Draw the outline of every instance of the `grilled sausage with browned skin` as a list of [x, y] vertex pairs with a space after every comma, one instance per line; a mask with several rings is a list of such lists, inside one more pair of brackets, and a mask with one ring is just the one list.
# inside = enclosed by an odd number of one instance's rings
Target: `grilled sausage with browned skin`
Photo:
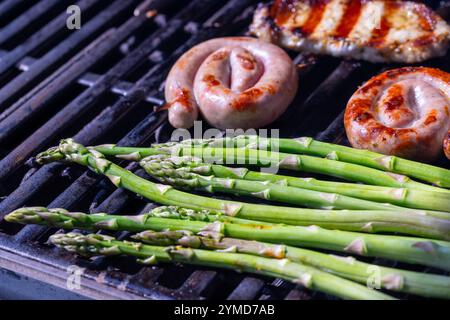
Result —
[[406, 67], [385, 72], [372, 78], [360, 88], [351, 98], [347, 106], [345, 114], [345, 126], [348, 138], [353, 147], [367, 149], [385, 154], [394, 155], [417, 160], [431, 161], [437, 158], [442, 152], [443, 144], [446, 155], [450, 160], [450, 74], [437, 69], [421, 67]]
[[245, 37], [230, 37], [210, 40], [202, 43], [189, 50], [178, 60], [171, 70], [166, 81], [165, 92], [170, 123], [177, 128], [189, 128], [197, 118], [199, 110], [206, 121], [215, 127], [220, 129], [235, 128], [245, 129], [262, 127], [274, 121], [284, 112], [296, 94], [298, 83], [296, 68], [289, 56], [279, 47], [253, 38]]

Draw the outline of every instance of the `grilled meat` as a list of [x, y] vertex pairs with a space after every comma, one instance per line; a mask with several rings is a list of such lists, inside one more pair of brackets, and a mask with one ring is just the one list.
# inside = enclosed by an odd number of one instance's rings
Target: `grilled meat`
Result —
[[345, 116], [345, 126], [348, 138], [353, 147], [367, 149], [385, 154], [396, 155], [412, 159], [430, 161], [441, 155], [443, 146], [445, 152], [450, 160], [450, 131], [450, 74], [437, 69], [420, 67], [406, 67], [385, 72], [372, 78], [353, 95], [347, 106]]
[[280, 47], [249, 37], [229, 37], [209, 40], [194, 47], [185, 53], [172, 68], [166, 81], [165, 92], [170, 123], [177, 128], [188, 128], [192, 126], [198, 115], [199, 110], [208, 122], [217, 128], [223, 129], [232, 128], [240, 128], [245, 129], [262, 127], [272, 122], [284, 112], [296, 94], [298, 84], [296, 67], [288, 55]]
[[414, 63], [445, 54], [450, 41], [450, 27], [445, 21], [429, 8], [423, 4], [409, 1], [379, 0], [277, 0], [270, 6], [261, 6], [255, 13], [253, 22], [250, 29], [253, 34], [264, 40], [292, 49], [309, 53], [320, 54], [328, 54], [339, 57], [347, 57], [367, 60], [373, 62], [391, 62]]

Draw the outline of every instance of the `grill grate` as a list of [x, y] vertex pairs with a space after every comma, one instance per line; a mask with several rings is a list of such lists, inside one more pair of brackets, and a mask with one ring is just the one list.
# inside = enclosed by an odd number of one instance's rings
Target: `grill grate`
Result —
[[[67, 267], [75, 264], [86, 268], [83, 276], [81, 294], [96, 298], [210, 299], [334, 299], [326, 295], [299, 288], [288, 282], [215, 269], [173, 265], [152, 267], [141, 267], [122, 257], [102, 257], [87, 261], [46, 245], [47, 238], [58, 230], [37, 226], [22, 227], [2, 221], [4, 215], [21, 206], [40, 205], [84, 211], [117, 213], [122, 212], [139, 213], [155, 206], [124, 190], [112, 188], [105, 180], [82, 168], [53, 164], [38, 168], [29, 167], [28, 159], [40, 151], [57, 143], [60, 138], [71, 136], [85, 145], [116, 142], [132, 146], [166, 141], [170, 134], [165, 113], [152, 113], [152, 106], [163, 104], [162, 83], [171, 65], [190, 47], [208, 38], [245, 33], [258, 0], [199, 0], [184, 2], [173, 0], [119, 0], [107, 2], [96, 0], [81, 0], [76, 3], [82, 8], [82, 29], [70, 32], [65, 27], [67, 1], [40, 1], [35, 4], [12, 0], [3, 0], [0, 4], [0, 18], [4, 19], [0, 35], [0, 194], [4, 198], [0, 203], [0, 266], [65, 288]], [[328, 57], [315, 58], [291, 52], [291, 57], [302, 67], [299, 94], [289, 110], [272, 127], [280, 127], [282, 136], [310, 135], [325, 141], [347, 143], [342, 124], [342, 117], [346, 102], [357, 86], [375, 73], [392, 66], [340, 60]], [[427, 65], [449, 70], [448, 56], [428, 61]], [[431, 1], [435, 8], [440, 9], [443, 16], [449, 17], [450, 1]], [[144, 172], [135, 164], [129, 164], [127, 168], [144, 177]], [[386, 261], [376, 260], [381, 264], [394, 265]], [[28, 27], [27, 21], [32, 21], [33, 28]], [[128, 233], [119, 233], [121, 239]]]

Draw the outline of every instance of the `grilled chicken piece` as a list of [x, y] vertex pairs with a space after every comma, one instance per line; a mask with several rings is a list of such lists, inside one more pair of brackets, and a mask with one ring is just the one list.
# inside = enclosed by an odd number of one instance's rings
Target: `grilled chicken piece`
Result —
[[347, 57], [367, 60], [373, 62], [391, 62], [414, 63], [445, 54], [450, 41], [450, 26], [440, 17], [424, 4], [408, 1], [382, 0], [277, 0], [270, 6], [261, 6], [256, 10], [250, 30], [253, 34], [264, 40], [292, 49], [309, 53], [320, 54], [328, 54], [339, 57]]

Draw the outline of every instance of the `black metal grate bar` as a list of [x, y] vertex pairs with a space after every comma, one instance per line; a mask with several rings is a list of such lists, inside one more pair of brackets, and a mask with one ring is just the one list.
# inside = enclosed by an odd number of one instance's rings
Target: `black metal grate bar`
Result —
[[[0, 124], [3, 130], [0, 133], [0, 141], [5, 141], [14, 130], [22, 125], [34, 115], [37, 111], [41, 111], [46, 105], [56, 94], [60, 93], [61, 88], [65, 88], [79, 77], [80, 73], [83, 73], [101, 58], [108, 53], [115, 43], [110, 41], [116, 39], [116, 31], [112, 29], [105, 33], [74, 58], [72, 59], [50, 78], [43, 82], [35, 94], [10, 116], [3, 120]], [[2, 178], [11, 172], [2, 170], [0, 174]], [[10, 162], [11, 167], [16, 164]]]
[[[24, 13], [11, 22], [2, 29], [0, 33], [0, 45], [7, 41], [11, 38], [19, 33], [28, 26], [33, 19], [37, 19], [44, 15], [52, 8], [57, 5], [61, 1], [57, 0], [48, 0], [37, 3], [31, 7]], [[5, 1], [6, 3], [9, 2], [13, 3], [15, 1]], [[0, 13], [2, 10], [0, 7]]]
[[10, 15], [13, 10], [20, 5], [22, 1], [20, 0], [5, 0], [0, 3], [0, 19], [2, 19], [6, 16]]
[[[61, 61], [65, 60], [82, 44], [88, 40], [93, 38], [97, 35], [109, 25], [111, 21], [132, 4], [132, 0], [120, 0], [114, 2], [99, 13], [95, 18], [83, 25], [81, 29], [74, 32], [68, 37], [56, 46], [30, 66], [27, 71], [17, 76], [0, 90], [0, 105], [4, 105], [9, 101], [38, 80], [44, 75], [59, 65]], [[14, 117], [14, 113], [20, 108], [27, 107], [20, 104], [16, 104], [1, 115], [0, 120], [10, 117]], [[28, 119], [26, 116], [23, 121]]]
[[229, 300], [252, 300], [257, 298], [262, 289], [265, 284], [262, 280], [256, 278], [250, 277], [245, 277], [227, 298]]
[[[150, 45], [154, 38], [150, 38], [137, 49], [95, 82], [90, 89], [87, 90], [60, 111], [43, 126], [21, 144], [0, 162], [0, 180], [11, 173], [19, 166], [33, 153], [49, 143], [49, 139], [60, 133], [62, 129], [79, 117], [91, 107], [92, 103], [108, 90], [111, 86], [131, 68], [146, 56], [154, 47]], [[97, 44], [89, 48], [95, 51], [95, 55], [89, 52], [82, 54], [83, 59], [78, 59], [76, 64], [69, 62], [61, 68], [61, 72], [57, 72], [51, 76], [52, 82], [58, 84], [53, 92], [49, 92], [47, 84], [43, 86], [44, 91], [42, 94], [51, 99], [53, 95], [59, 93], [58, 89], [62, 82], [61, 77], [68, 84], [78, 78], [79, 74], [87, 70], [90, 66], [101, 58], [109, 51], [116, 46], [138, 28], [142, 26], [147, 20], [144, 14], [132, 18], [119, 29], [109, 31], [106, 44], [103, 49]], [[36, 98], [38, 102], [44, 101], [38, 96], [34, 95], [30, 99], [32, 103]], [[23, 108], [27, 113], [28, 108]], [[88, 60], [88, 64], [83, 61]], [[32, 111], [36, 111], [36, 106]], [[79, 65], [83, 63], [82, 67]]]
[[[60, 27], [66, 25], [67, 14], [64, 11], [64, 13], [55, 18], [39, 31], [35, 33], [28, 39], [22, 44], [18, 46], [7, 55], [3, 57], [0, 63], [0, 74], [2, 74], [12, 67], [22, 58], [40, 46], [41, 46], [52, 37], [64, 29]], [[86, 12], [101, 0], [80, 0], [77, 4], [83, 12]]]
[[[344, 88], [350, 92], [354, 89], [350, 82], [351, 78], [362, 66], [360, 62], [350, 62], [344, 61], [311, 93], [300, 108], [299, 107], [297, 117], [301, 119], [297, 126], [292, 128], [291, 136], [297, 136], [300, 134], [298, 131], [300, 127], [301, 135], [313, 135], [317, 132], [319, 124], [327, 123], [327, 119], [334, 119], [339, 109], [336, 108], [336, 96], [342, 93], [340, 91]], [[320, 110], [320, 112], [309, 112], [312, 110]]]

